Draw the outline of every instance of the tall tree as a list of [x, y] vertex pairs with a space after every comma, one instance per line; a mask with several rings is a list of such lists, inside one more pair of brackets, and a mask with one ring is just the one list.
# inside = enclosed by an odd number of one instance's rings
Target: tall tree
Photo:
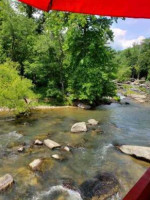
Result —
[[2, 23], [0, 27], [0, 42], [3, 53], [13, 61], [15, 62], [19, 62], [19, 63], [21, 67], [20, 71], [21, 75], [24, 75], [24, 67], [23, 62], [30, 57], [33, 44], [35, 36], [35, 33], [36, 25], [32, 19], [27, 19], [24, 15], [19, 13], [15, 11], [7, 1], [5, 3], [3, 0], [3, 6], [2, 13], [3, 19]]
[[103, 96], [110, 96], [114, 95], [114, 90], [115, 86], [112, 82], [116, 68], [115, 64], [113, 62], [113, 52], [107, 43], [113, 39], [113, 34], [110, 28], [114, 20], [103, 17], [92, 16], [86, 15], [82, 15], [72, 14], [69, 18], [68, 24], [68, 28], [65, 40], [65, 48], [67, 57], [65, 61], [66, 63], [66, 75], [68, 82], [67, 90], [70, 94], [71, 100], [82, 100], [92, 104], [99, 101]]

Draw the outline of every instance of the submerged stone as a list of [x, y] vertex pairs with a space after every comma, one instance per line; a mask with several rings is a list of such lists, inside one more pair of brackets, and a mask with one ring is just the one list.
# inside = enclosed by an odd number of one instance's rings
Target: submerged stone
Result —
[[34, 145], [43, 145], [43, 142], [37, 139], [36, 141], [35, 139]]
[[25, 167], [20, 167], [22, 168], [17, 169], [17, 182], [19, 182], [24, 185], [34, 186], [38, 186], [39, 185], [39, 181], [37, 176], [32, 171]]
[[14, 181], [12, 176], [9, 174], [7, 174], [2, 177], [0, 177], [0, 192], [7, 189], [8, 187], [12, 185]]
[[35, 159], [34, 161], [29, 164], [30, 168], [34, 171], [37, 170], [39, 170], [40, 166], [41, 166], [43, 161], [41, 160], [43, 159]]
[[71, 129], [72, 134], [73, 133], [86, 132], [87, 132], [87, 127], [85, 122], [80, 122], [75, 124], [74, 124]]
[[65, 157], [63, 157], [63, 156], [58, 154], [54, 154], [53, 156], [52, 154], [52, 158], [57, 159], [55, 160], [60, 160], [61, 161], [65, 159]]
[[99, 122], [94, 119], [89, 119], [88, 122], [88, 124], [94, 126], [98, 125]]
[[104, 200], [111, 197], [118, 192], [119, 188], [119, 184], [117, 180], [112, 174], [106, 173], [101, 173], [103, 174], [99, 174], [93, 178], [81, 184], [80, 189], [81, 193], [83, 197], [83, 199], [100, 200]]
[[47, 140], [44, 140], [44, 143], [48, 148], [52, 149], [56, 148], [61, 147], [61, 145], [57, 143], [56, 142], [49, 139], [45, 139]]
[[17, 151], [20, 153], [24, 152], [25, 150], [24, 146], [20, 146], [22, 147], [19, 147]]
[[63, 187], [64, 187], [71, 190], [76, 191], [80, 192], [79, 191], [79, 188], [76, 182], [70, 178], [63, 178], [61, 181], [61, 185], [63, 185]]

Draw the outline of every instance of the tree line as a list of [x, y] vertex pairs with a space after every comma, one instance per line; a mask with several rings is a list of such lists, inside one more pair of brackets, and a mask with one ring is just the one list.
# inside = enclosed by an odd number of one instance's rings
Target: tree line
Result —
[[[112, 80], [115, 78], [117, 67], [117, 65], [114, 59], [115, 53], [109, 45], [109, 42], [113, 40], [113, 33], [111, 29], [111, 24], [117, 19], [112, 18], [100, 17], [88, 15], [75, 14], [60, 12], [54, 12], [46, 13], [38, 11], [35, 9], [17, 2], [12, 2], [4, 0], [0, 0], [0, 86], [0, 106], [15, 107], [19, 103], [19, 109], [22, 110], [26, 101], [23, 100], [34, 97], [33, 93], [39, 97], [37, 98], [46, 99], [61, 104], [71, 104], [75, 101], [82, 101], [91, 104], [96, 104], [104, 96], [115, 96], [115, 86]], [[22, 93], [21, 86], [14, 90], [14, 88], [10, 89], [13, 81], [18, 81], [17, 85], [26, 85], [25, 90], [27, 91]], [[8, 82], [10, 83], [6, 86], [4, 82]], [[21, 77], [16, 80], [16, 76]], [[8, 102], [4, 100], [8, 98]]]
[[150, 39], [144, 39], [141, 44], [134, 44], [132, 48], [129, 48], [122, 51], [117, 52], [116, 55], [116, 62], [118, 65], [118, 80], [123, 81], [129, 80], [130, 78], [139, 79], [143, 78], [149, 81], [150, 81]]

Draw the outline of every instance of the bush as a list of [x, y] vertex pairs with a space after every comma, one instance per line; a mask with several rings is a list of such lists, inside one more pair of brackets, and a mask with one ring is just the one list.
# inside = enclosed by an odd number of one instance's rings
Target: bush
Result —
[[10, 109], [14, 109], [16, 114], [28, 111], [30, 108], [31, 104], [29, 104], [27, 103], [27, 99], [31, 99], [36, 97], [35, 96], [32, 90], [33, 86], [31, 81], [27, 79], [20, 76], [19, 75], [17, 68], [19, 67], [17, 63], [9, 61], [8, 61], [3, 64], [0, 65], [0, 107], [6, 107]]

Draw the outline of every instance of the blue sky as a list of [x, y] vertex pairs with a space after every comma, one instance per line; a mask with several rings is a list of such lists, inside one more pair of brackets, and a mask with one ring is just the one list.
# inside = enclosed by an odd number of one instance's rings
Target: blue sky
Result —
[[150, 19], [136, 19], [128, 18], [124, 20], [126, 21], [120, 19], [119, 18], [118, 23], [114, 23], [112, 26], [112, 30], [113, 30], [115, 36], [114, 41], [115, 42], [111, 44], [112, 47], [118, 50], [121, 50], [132, 46], [134, 42], [135, 43], [141, 43], [144, 38], [146, 38], [150, 37]]

